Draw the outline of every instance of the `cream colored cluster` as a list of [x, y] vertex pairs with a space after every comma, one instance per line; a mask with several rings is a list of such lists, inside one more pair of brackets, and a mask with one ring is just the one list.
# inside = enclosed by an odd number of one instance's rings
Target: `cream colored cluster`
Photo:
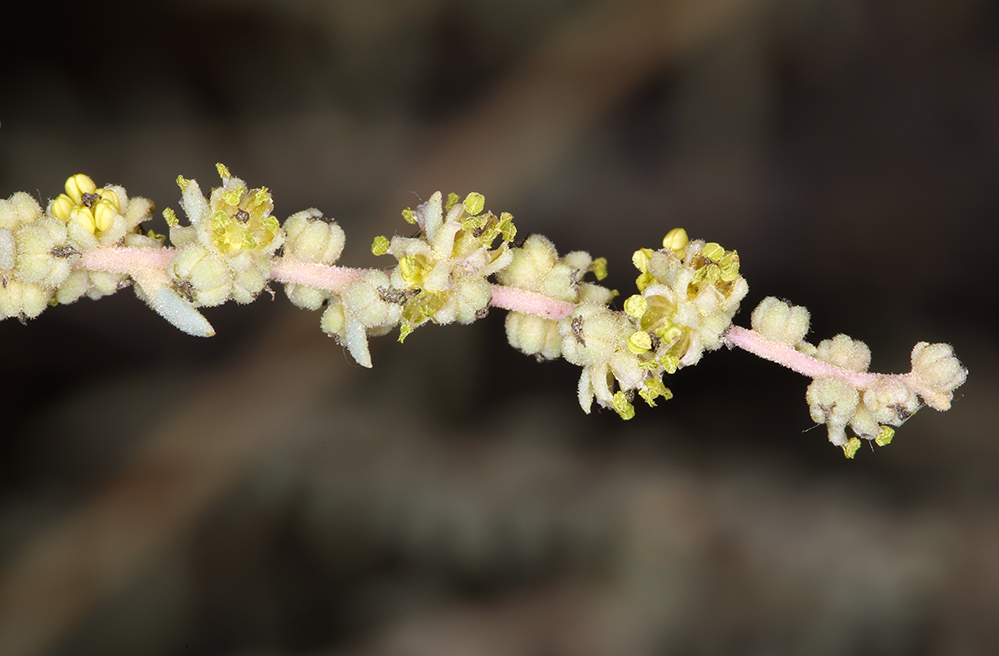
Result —
[[[812, 420], [827, 426], [830, 443], [842, 447], [847, 457], [852, 458], [864, 439], [883, 446], [891, 442], [895, 427], [901, 425], [924, 404], [938, 410], [949, 409], [954, 390], [966, 380], [967, 371], [955, 356], [951, 345], [920, 342], [914, 347], [911, 358], [912, 372], [902, 375], [877, 375], [867, 374], [871, 358], [870, 349], [862, 342], [841, 333], [814, 346], [803, 340], [808, 330], [809, 318], [807, 310], [769, 296], [754, 310], [751, 320], [753, 329], [768, 339], [785, 344], [834, 368], [828, 373], [815, 377], [805, 393]], [[851, 429], [853, 436], [847, 435], [847, 428]]]
[[[512, 249], [513, 256], [509, 265], [497, 273], [497, 279], [501, 284], [538, 293], [550, 298], [575, 304], [586, 302], [605, 306], [613, 297], [613, 293], [605, 287], [582, 280], [586, 274], [592, 272], [599, 281], [606, 277], [606, 262], [602, 257], [595, 260], [586, 252], [574, 251], [560, 258], [554, 245], [543, 235], [530, 235], [521, 246]], [[507, 314], [505, 325], [508, 341], [515, 348], [528, 355], [533, 355], [539, 359], [553, 359], [562, 356], [562, 338], [556, 321], [532, 314], [512, 311]]]
[[[439, 191], [415, 209], [403, 211], [404, 217], [421, 228], [420, 234], [413, 238], [394, 236], [390, 241], [383, 237], [375, 240], [372, 249], [375, 254], [391, 254], [399, 261], [391, 275], [392, 288], [401, 294], [403, 330], [402, 337], [427, 321], [443, 324], [454, 322], [469, 324], [486, 314], [491, 298], [491, 285], [486, 278], [507, 265], [513, 258], [509, 245], [516, 233], [511, 214], [503, 212], [499, 217], [484, 211], [485, 199], [480, 193], [471, 193], [462, 201], [453, 193], [445, 200]], [[492, 246], [498, 237], [499, 245]]]
[[194, 306], [210, 307], [220, 305], [231, 299], [241, 303], [248, 303], [255, 299], [265, 287], [270, 276], [271, 258], [284, 241], [284, 233], [273, 215], [273, 198], [266, 188], [251, 189], [240, 179], [232, 176], [225, 166], [218, 164], [217, 168], [223, 184], [213, 189], [206, 199], [196, 181], [178, 177], [178, 184], [182, 191], [181, 205], [190, 222], [191, 226], [181, 226], [173, 210], [164, 210], [164, 216], [170, 226], [170, 238], [177, 250], [168, 270], [175, 291]]
[[513, 257], [508, 244], [516, 236], [511, 214], [505, 212], [498, 216], [484, 210], [485, 197], [473, 191], [462, 200], [453, 193], [445, 200], [440, 191], [416, 208], [402, 211], [407, 222], [420, 226], [420, 233], [414, 237], [376, 237], [372, 245], [374, 255], [391, 254], [398, 262], [390, 272], [368, 271], [338, 295], [330, 295], [321, 322], [323, 330], [338, 339], [361, 366], [372, 366], [367, 337], [384, 334], [399, 325], [401, 342], [416, 328], [428, 322], [443, 324], [455, 322], [467, 324], [486, 315], [492, 295], [492, 287], [487, 278], [510, 263]]
[[357, 281], [353, 283], [339, 296], [332, 296], [321, 320], [322, 331], [336, 337], [341, 344], [345, 346], [358, 364], [368, 368], [372, 366], [367, 337], [384, 335], [399, 323], [402, 317], [404, 298], [393, 291], [389, 275], [382, 271], [372, 270], [367, 272]]
[[671, 398], [671, 391], [662, 383], [662, 376], [699, 361], [704, 351], [718, 348], [748, 287], [738, 272], [738, 255], [712, 243], [690, 240], [681, 228], [667, 233], [661, 250], [643, 249], [634, 254], [634, 263], [641, 273], [637, 281], [639, 292], [624, 301], [624, 313], [610, 310], [607, 305], [613, 293], [600, 286], [581, 282], [583, 273], [594, 270], [601, 279], [605, 266], [602, 260], [592, 261], [587, 253], [573, 253], [559, 260], [553, 246], [543, 237], [531, 237], [515, 254], [514, 262], [498, 275], [499, 282], [575, 304], [573, 312], [556, 323], [543, 318], [513, 313], [507, 318], [507, 335], [511, 344], [526, 353], [545, 358], [561, 356], [583, 368], [578, 387], [579, 402], [584, 411], [590, 412], [594, 399], [600, 406], [612, 408], [627, 420], [635, 414], [632, 402], [636, 394], [653, 406], [657, 398]]
[[606, 307], [616, 294], [603, 286], [583, 280], [589, 272], [599, 280], [606, 278], [606, 262], [603, 258], [593, 259], [586, 251], [571, 252], [560, 258], [553, 244], [544, 236], [532, 235], [515, 251], [511, 264], [496, 275], [501, 284], [536, 293], [575, 305], [572, 314], [556, 321], [532, 314], [510, 312], [506, 319], [506, 331], [509, 343], [526, 354], [542, 359], [562, 358], [582, 368], [577, 391], [580, 405], [585, 412], [590, 413], [594, 399], [601, 406], [613, 409], [626, 419], [635, 415], [632, 402], [636, 389], [651, 403], [660, 396], [668, 398], [670, 394], [652, 372], [643, 368], [641, 359], [627, 348], [627, 337], [634, 330], [628, 317]]
[[162, 247], [163, 237], [139, 234], [140, 224], [151, 217], [152, 203], [142, 198], [129, 199], [123, 187], [108, 185], [99, 189], [87, 175], [77, 174], [67, 180], [64, 193], [50, 202], [44, 212], [36, 200], [24, 192], [15, 193], [9, 199], [0, 199], [0, 318], [15, 317], [23, 321], [38, 316], [49, 304], [72, 303], [84, 295], [96, 299], [129, 285], [130, 279], [124, 274], [73, 269], [73, 264], [85, 252], [104, 246]]
[[685, 231], [679, 228], [671, 231], [664, 237], [663, 248], [658, 250], [642, 249], [633, 254], [633, 263], [640, 272], [636, 282], [640, 294], [630, 297], [625, 303], [625, 311], [636, 320], [641, 332], [632, 338], [633, 348], [642, 349], [647, 345], [644, 333], [648, 336], [648, 350], [655, 361], [668, 372], [698, 363], [704, 352], [718, 349], [723, 344], [723, 337], [748, 290], [748, 284], [739, 272], [739, 258], [737, 252], [726, 250], [717, 243], [689, 239]]
[[[331, 266], [339, 259], [345, 244], [345, 234], [341, 227], [330, 218], [324, 217], [319, 210], [313, 208], [292, 214], [284, 223], [285, 240], [283, 250], [284, 258], [294, 261]], [[305, 285], [287, 283], [284, 291], [292, 303], [299, 307], [312, 310], [318, 310], [332, 297], [329, 291]]]

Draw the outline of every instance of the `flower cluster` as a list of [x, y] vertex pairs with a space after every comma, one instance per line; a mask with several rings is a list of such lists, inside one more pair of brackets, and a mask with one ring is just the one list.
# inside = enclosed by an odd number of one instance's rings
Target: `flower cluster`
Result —
[[87, 175], [77, 174], [66, 180], [65, 192], [50, 202], [44, 213], [38, 202], [28, 194], [19, 191], [7, 199], [0, 199], [0, 318], [15, 317], [23, 321], [38, 316], [48, 305], [72, 303], [85, 295], [95, 300], [130, 284], [128, 276], [112, 271], [84, 270], [73, 266], [87, 252], [106, 246], [157, 247], [162, 245], [163, 238], [153, 234], [140, 234], [140, 224], [150, 218], [153, 207], [147, 199], [129, 198], [122, 187], [107, 185], [99, 189]]
[[461, 202], [455, 193], [445, 199], [439, 190], [415, 209], [404, 209], [403, 218], [421, 229], [415, 237], [376, 237], [372, 245], [374, 255], [391, 254], [398, 262], [390, 272], [368, 271], [339, 296], [330, 298], [322, 320], [323, 330], [343, 343], [357, 362], [366, 367], [372, 366], [366, 337], [385, 333], [399, 325], [401, 342], [418, 327], [428, 322], [443, 324], [457, 322], [467, 324], [486, 316], [493, 289], [487, 278], [507, 265], [513, 257], [508, 245], [516, 233], [510, 213], [495, 214], [484, 211], [485, 198], [480, 194], [472, 192]]
[[[807, 309], [768, 296], [754, 311], [751, 318], [752, 328], [764, 337], [829, 366], [816, 371], [806, 393], [811, 417], [817, 424], [826, 424], [830, 442], [843, 448], [847, 458], [852, 458], [864, 439], [883, 447], [892, 441], [895, 427], [901, 425], [924, 404], [939, 410], [949, 410], [954, 390], [966, 380], [967, 371], [955, 356], [951, 345], [920, 342], [914, 347], [911, 355], [912, 371], [903, 375], [867, 374], [871, 356], [867, 345], [842, 333], [815, 346], [803, 340], [810, 324]], [[846, 428], [851, 428], [854, 436], [847, 436]]]
[[372, 367], [368, 338], [399, 328], [399, 342], [423, 324], [473, 323], [494, 307], [507, 308], [506, 335], [511, 346], [542, 361], [561, 358], [581, 368], [577, 391], [579, 405], [589, 414], [594, 403], [630, 420], [636, 395], [652, 406], [673, 396], [662, 377], [699, 362], [705, 352], [732, 345], [791, 368], [813, 379], [805, 395], [813, 420], [827, 426], [830, 441], [852, 458], [864, 439], [885, 446], [899, 426], [924, 404], [945, 411], [968, 374], [947, 344], [918, 343], [911, 353], [912, 371], [901, 375], [869, 374], [870, 352], [864, 343], [841, 334], [813, 345], [805, 341], [810, 318], [807, 310], [769, 296], [751, 314], [752, 331], [731, 324], [747, 289], [737, 253], [716, 243], [690, 239], [683, 229], [670, 230], [659, 249], [642, 248], [634, 253], [637, 292], [624, 299], [620, 310], [610, 307], [618, 293], [598, 283], [607, 276], [607, 262], [580, 250], [561, 255], [547, 238], [534, 234], [517, 246], [512, 215], [486, 211], [484, 196], [434, 193], [426, 202], [401, 214], [419, 230], [414, 236], [375, 237], [371, 251], [396, 258], [392, 268], [364, 270], [335, 266], [346, 244], [342, 228], [315, 208], [297, 212], [281, 224], [273, 214], [274, 201], [266, 187], [252, 189], [218, 163], [222, 184], [205, 196], [196, 181], [177, 177], [187, 227], [169, 207], [164, 213], [173, 247], [165, 246], [165, 237], [139, 231], [154, 209], [148, 199], [130, 198], [120, 186], [97, 187], [87, 175], [74, 175], [45, 210], [26, 192], [0, 200], [0, 318], [32, 319], [51, 304], [70, 303], [85, 295], [95, 299], [134, 283], [136, 294], [173, 325], [194, 336], [210, 336], [215, 332], [198, 308], [252, 301], [273, 282], [284, 283], [286, 296], [298, 307], [321, 312], [320, 329], [337, 339], [361, 366]]
[[[540, 235], [530, 235], [520, 247], [514, 248], [510, 264], [497, 274], [497, 280], [504, 285], [537, 293], [546, 297], [574, 304], [584, 303], [596, 306], [605, 306], [613, 297], [613, 293], [605, 287], [582, 280], [585, 275], [592, 272], [599, 281], [606, 277], [606, 259], [593, 260], [587, 252], [576, 251], [559, 258], [556, 248], [547, 238]], [[534, 314], [512, 311], [507, 314], [505, 326], [509, 343], [523, 353], [542, 359], [554, 359], [562, 356], [562, 337], [559, 331], [559, 322]]]
[[267, 188], [249, 189], [241, 179], [232, 176], [225, 166], [218, 164], [217, 169], [223, 183], [221, 187], [213, 188], [207, 200], [196, 181], [178, 177], [177, 182], [182, 191], [181, 205], [190, 222], [191, 226], [181, 226], [174, 212], [168, 209], [163, 213], [170, 227], [170, 238], [177, 250], [168, 270], [175, 290], [194, 306], [210, 307], [220, 305], [230, 300], [245, 304], [255, 299], [265, 287], [270, 277], [271, 258], [284, 241], [284, 234], [277, 219], [272, 216], [273, 200]]
[[600, 280], [606, 273], [606, 263], [581, 252], [568, 254], [560, 260], [552, 244], [542, 237], [533, 236], [515, 251], [514, 262], [497, 276], [501, 283], [574, 304], [573, 312], [556, 322], [544, 318], [512, 312], [507, 320], [507, 334], [511, 345], [528, 354], [546, 358], [561, 357], [583, 368], [578, 385], [579, 403], [585, 412], [590, 412], [594, 399], [602, 407], [612, 408], [625, 420], [635, 416], [632, 402], [636, 393], [652, 407], [658, 398], [670, 399], [673, 393], [662, 383], [662, 376], [699, 361], [704, 351], [717, 349], [748, 287], [739, 273], [738, 255], [713, 243], [689, 239], [684, 229], [674, 229], [665, 236], [661, 250], [642, 249], [634, 253], [633, 261], [640, 273], [637, 282], [639, 292], [624, 300], [624, 313], [612, 311], [607, 305], [614, 293], [598, 285], [582, 282], [583, 275], [592, 270]]

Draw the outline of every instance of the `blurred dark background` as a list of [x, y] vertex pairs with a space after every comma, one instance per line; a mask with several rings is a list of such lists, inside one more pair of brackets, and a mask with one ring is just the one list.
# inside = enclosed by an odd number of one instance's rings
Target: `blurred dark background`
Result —
[[507, 0], [99, 2], [19, 4], [4, 11], [0, 57], [0, 198], [22, 189], [46, 202], [78, 171], [178, 210], [177, 174], [216, 185], [215, 162], [273, 193], [279, 218], [313, 205], [339, 220], [348, 235], [343, 265], [374, 266], [371, 238], [407, 229], [398, 212], [437, 190], [485, 193], [489, 209], [513, 212], [521, 235], [543, 232], [564, 252], [583, 248], [610, 261], [610, 285], [628, 294], [633, 285], [632, 250], [655, 245], [672, 226], [738, 250], [751, 288], [737, 323], [767, 294], [809, 307], [814, 342], [844, 332], [871, 345], [876, 371], [904, 371], [915, 341], [950, 341], [972, 373], [947, 415], [925, 409], [899, 430], [892, 445], [847, 461], [808, 417], [802, 378], [740, 352], [718, 352], [668, 380], [677, 397], [626, 422], [605, 411], [583, 416], [574, 398], [578, 369], [563, 362], [539, 364], [506, 346], [500, 311], [471, 327], [424, 327], [400, 346], [391, 336], [373, 342], [374, 370], [361, 369], [318, 329], [319, 317], [265, 295], [249, 306], [207, 310], [219, 334], [207, 341], [181, 335], [126, 292], [49, 310], [28, 325], [0, 323], [0, 653], [7, 655], [429, 655], [994, 654], [999, 646], [999, 474], [995, 243], [999, 196], [999, 5], [981, 0]]

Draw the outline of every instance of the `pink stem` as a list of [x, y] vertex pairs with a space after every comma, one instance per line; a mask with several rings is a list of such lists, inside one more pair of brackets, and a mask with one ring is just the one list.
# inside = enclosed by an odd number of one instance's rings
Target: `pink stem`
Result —
[[327, 266], [320, 264], [300, 262], [289, 258], [274, 258], [272, 261], [271, 278], [277, 282], [299, 284], [336, 292], [342, 292], [354, 282], [363, 276], [367, 270], [354, 268]]
[[102, 247], [87, 251], [78, 259], [74, 263], [75, 268], [123, 274], [130, 274], [136, 271], [154, 269], [166, 269], [175, 254], [175, 249], [150, 247], [142, 248], [116, 247]]
[[737, 326], [732, 326], [724, 338], [728, 343], [755, 355], [788, 368], [811, 379], [834, 376], [844, 379], [857, 389], [864, 389], [876, 380], [885, 377], [885, 374], [865, 373], [854, 372], [822, 361], [802, 353], [787, 344], [771, 340], [754, 331]]
[[571, 303], [550, 298], [542, 294], [517, 288], [493, 284], [491, 305], [498, 308], [536, 315], [556, 321], [569, 315], [573, 312], [575, 305]]

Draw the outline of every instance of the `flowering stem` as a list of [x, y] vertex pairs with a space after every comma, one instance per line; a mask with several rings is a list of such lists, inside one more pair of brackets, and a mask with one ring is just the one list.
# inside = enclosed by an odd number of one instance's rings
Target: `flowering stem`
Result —
[[[81, 269], [133, 275], [137, 272], [148, 272], [152, 270], [166, 270], [177, 251], [172, 247], [156, 248], [100, 247], [88, 251], [75, 261], [74, 266]], [[362, 277], [367, 270], [363, 269], [300, 262], [290, 258], [277, 257], [272, 259], [271, 278], [278, 282], [305, 285], [337, 293], [341, 293], [354, 282]], [[569, 315], [575, 307], [572, 303], [551, 298], [539, 293], [501, 285], [492, 285], [492, 305], [497, 308], [537, 315], [552, 320], [557, 320]]]
[[[885, 374], [854, 372], [822, 361], [802, 353], [785, 343], [771, 340], [752, 330], [733, 325], [726, 335], [727, 343], [813, 379], [834, 376], [844, 379], [857, 389], [863, 389]], [[165, 271], [175, 254], [175, 248], [149, 248], [103, 247], [87, 251], [73, 264], [76, 268], [142, 276], [146, 276], [155, 271]], [[278, 282], [305, 285], [340, 293], [365, 274], [366, 269], [342, 267], [300, 262], [290, 258], [277, 257], [272, 259], [271, 278]], [[571, 314], [576, 305], [534, 292], [518, 288], [493, 284], [491, 303], [493, 307], [535, 315], [556, 321]]]
[[785, 343], [771, 340], [752, 330], [733, 325], [725, 336], [727, 342], [752, 354], [783, 366], [812, 379], [834, 376], [841, 378], [857, 389], [864, 389], [876, 380], [885, 376], [884, 374], [854, 372], [822, 361], [802, 353]]

